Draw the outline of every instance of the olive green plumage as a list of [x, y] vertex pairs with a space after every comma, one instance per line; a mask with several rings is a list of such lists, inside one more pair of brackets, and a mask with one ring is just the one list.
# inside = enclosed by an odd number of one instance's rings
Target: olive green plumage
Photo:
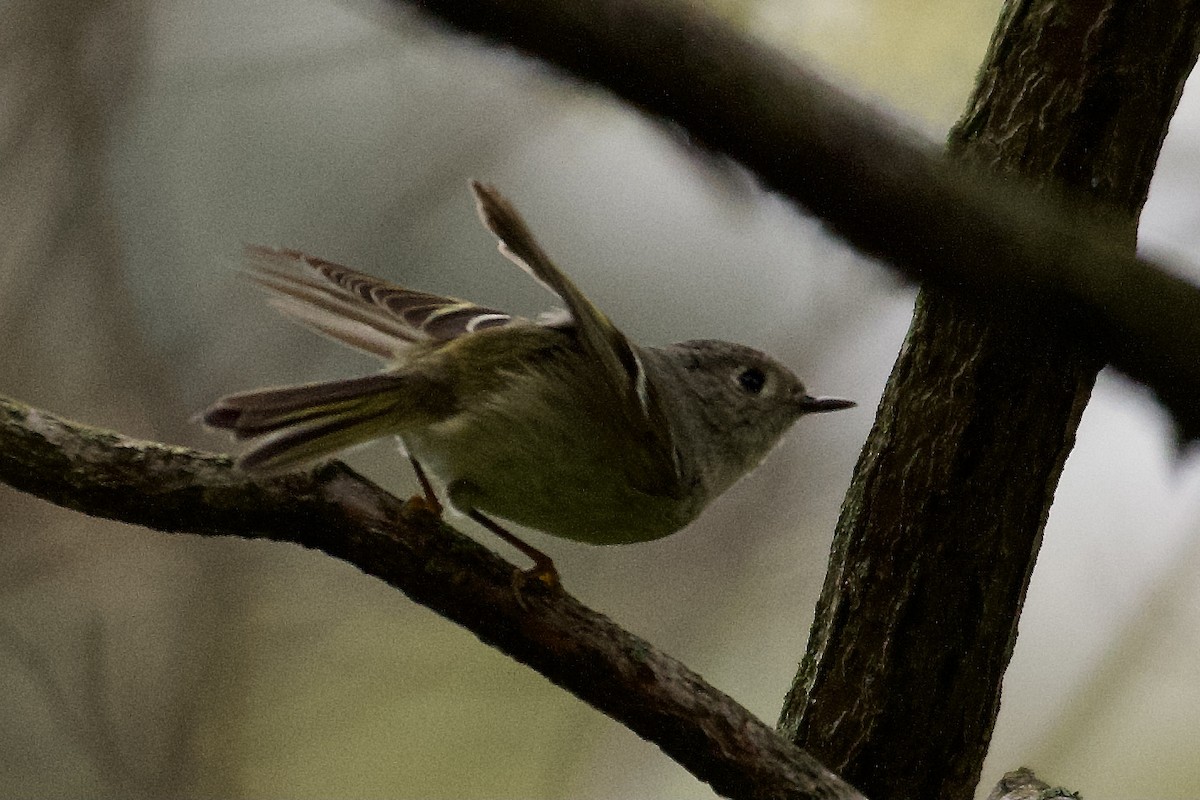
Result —
[[728, 342], [699, 340], [659, 348], [634, 346], [547, 257], [514, 209], [494, 189], [473, 182], [482, 220], [500, 239], [500, 250], [560, 297], [569, 316], [536, 322], [456, 299], [415, 292], [294, 251], [250, 248], [251, 277], [272, 292], [274, 306], [339, 341], [388, 360], [386, 371], [368, 377], [235, 394], [218, 401], [205, 415], [206, 423], [257, 442], [239, 461], [246, 470], [277, 471], [293, 468], [361, 442], [387, 435], [399, 436], [413, 458], [444, 482], [451, 503], [466, 512], [483, 512], [559, 536], [597, 544], [645, 541], [668, 535], [690, 522], [708, 503], [759, 462], [801, 414], [850, 407], [850, 401], [811, 397], [791, 371], [757, 350]]

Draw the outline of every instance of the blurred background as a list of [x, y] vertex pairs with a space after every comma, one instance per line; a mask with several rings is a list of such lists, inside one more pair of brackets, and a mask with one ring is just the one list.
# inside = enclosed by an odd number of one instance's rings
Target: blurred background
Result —
[[[691, 150], [666, 128], [537, 65], [451, 36], [417, 16], [347, 0], [0, 0], [0, 393], [125, 434], [224, 451], [229, 443], [191, 423], [192, 416], [223, 392], [357, 374], [377, 366], [282, 320], [233, 272], [243, 242], [292, 246], [411, 285], [529, 314], [547, 307], [548, 295], [495, 253], [494, 240], [478, 226], [465, 183], [469, 176], [496, 182], [517, 204], [549, 250], [620, 326], [646, 344], [715, 336], [762, 347], [797, 369], [815, 391], [859, 399], [858, 410], [804, 421], [759, 471], [729, 492], [692, 528], [658, 543], [603, 549], [529, 535], [555, 559], [571, 592], [681, 659], [772, 724], [802, 654], [841, 497], [909, 319], [914, 294], [723, 161]], [[157, 534], [70, 513], [0, 488], [0, 797], [707, 798], [713, 795], [651, 745], [392, 590], [329, 557], [280, 544]], [[983, 784], [1024, 763], [1091, 798], [1194, 798], [1200, 791], [1195, 744], [1200, 713], [1200, 471], [1174, 451], [1168, 421], [1143, 390], [1108, 371], [1101, 376], [1057, 495], [1023, 619]], [[721, 13], [940, 139], [963, 106], [1000, 7], [974, 0], [713, 0]], [[1184, 94], [1142, 223], [1142, 247], [1200, 281], [1200, 90]], [[350, 454], [348, 462], [400, 494], [415, 490], [404, 460], [385, 442]]]

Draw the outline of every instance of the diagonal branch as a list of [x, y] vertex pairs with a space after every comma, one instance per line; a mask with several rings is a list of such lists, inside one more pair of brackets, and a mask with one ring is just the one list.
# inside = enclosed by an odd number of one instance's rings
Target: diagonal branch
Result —
[[650, 741], [722, 795], [741, 798], [821, 798], [825, 800], [861, 800], [861, 794], [679, 662], [564, 593], [525, 589], [521, 599], [512, 591], [512, 566], [464, 535], [400, 501], [339, 463], [271, 479], [253, 480], [233, 468], [228, 457], [131, 439], [71, 422], [0, 397], [0, 482], [67, 508], [162, 531], [266, 539], [300, 544], [351, 563], [476, 634], [481, 640], [525, 664]]
[[1103, 339], [1110, 362], [1154, 390], [1189, 439], [1200, 433], [1200, 291], [1128, 252], [1129, 225], [1109, 230], [1088, 219], [1084, 209], [1034, 196], [1030, 188], [948, 162], [938, 146], [913, 134], [879, 111], [832, 86], [796, 62], [738, 32], [695, 4], [674, 0], [590, 0], [585, 4], [550, 0], [404, 0], [462, 30], [526, 52], [608, 90], [652, 114], [672, 120], [703, 145], [737, 159], [763, 181], [817, 215], [859, 250], [885, 259], [912, 280], [931, 281], [992, 303], [1003, 300], [1012, 310], [1034, 308], [1040, 324], [1080, 326], [1085, 337]]

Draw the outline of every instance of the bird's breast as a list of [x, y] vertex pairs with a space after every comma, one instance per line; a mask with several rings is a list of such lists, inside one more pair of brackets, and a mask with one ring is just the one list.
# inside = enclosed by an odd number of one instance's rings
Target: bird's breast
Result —
[[681, 529], [700, 511], [698, 504], [676, 492], [646, 491], [636, 478], [645, 468], [645, 455], [629, 437], [623, 436], [619, 418], [596, 413], [595, 405], [565, 402], [563, 398], [519, 389], [498, 394], [456, 416], [403, 436], [410, 453], [449, 488], [451, 503], [462, 510], [473, 508], [546, 533], [593, 544], [611, 544], [655, 540]]

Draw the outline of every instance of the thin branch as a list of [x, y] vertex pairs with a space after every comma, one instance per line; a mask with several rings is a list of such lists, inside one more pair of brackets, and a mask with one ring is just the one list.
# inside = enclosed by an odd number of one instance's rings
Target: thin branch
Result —
[[740, 798], [813, 798], [849, 800], [863, 796], [688, 668], [565, 593], [526, 588], [520, 598], [512, 589], [513, 566], [424, 511], [405, 504], [337, 462], [307, 472], [256, 481], [235, 470], [227, 457], [131, 439], [73, 423], [0, 397], [0, 482], [76, 511], [168, 532], [269, 539], [304, 545], [351, 563], [476, 634], [481, 640], [525, 664], [650, 741], [722, 795]]
[[912, 133], [876, 109], [847, 95], [793, 60], [731, 28], [708, 11], [680, 0], [590, 0], [584, 4], [545, 0], [393, 0], [422, 9], [460, 29], [521, 50], [606, 89], [650, 113], [674, 121], [695, 140], [742, 163], [763, 181], [817, 215], [862, 252], [886, 259], [910, 279], [932, 282], [1025, 312], [1035, 308], [1037, 324], [1078, 325], [1083, 336], [1103, 339], [1110, 362], [1156, 392], [1188, 439], [1200, 433], [1200, 290], [1128, 252], [1129, 224], [1107, 229], [1077, 207], [1035, 196], [1029, 188], [953, 164], [942, 156], [941, 147]]

